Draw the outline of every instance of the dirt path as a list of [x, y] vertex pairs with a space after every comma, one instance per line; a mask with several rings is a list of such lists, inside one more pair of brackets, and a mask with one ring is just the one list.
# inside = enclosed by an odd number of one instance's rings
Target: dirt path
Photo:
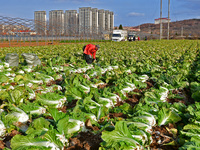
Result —
[[6, 41], [7, 42], [0, 42], [0, 48], [7, 47], [15, 47], [30, 46], [38, 46], [53, 45], [67, 44], [69, 43], [63, 43], [55, 42], [51, 43], [53, 42], [10, 42], [10, 43]]
[[[49, 41], [45, 42], [25, 42], [21, 41], [23, 42], [19, 42], [13, 41], [9, 43], [7, 40], [6, 42], [4, 41], [5, 42], [0, 42], [0, 48], [7, 47], [16, 47], [31, 46], [41, 46], [52, 45], [56, 45], [71, 44], [82, 44], [85, 42], [73, 43], [68, 42], [70, 43], [61, 43], [58, 41], [54, 41], [53, 43]], [[94, 42], [97, 43], [102, 43], [100, 42]], [[91, 43], [93, 43], [92, 40]], [[88, 43], [87, 41], [86, 43]]]

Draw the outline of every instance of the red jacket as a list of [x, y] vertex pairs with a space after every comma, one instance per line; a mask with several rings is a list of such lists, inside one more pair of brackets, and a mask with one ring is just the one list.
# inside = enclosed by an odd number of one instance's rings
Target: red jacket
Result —
[[96, 45], [91, 44], [87, 44], [89, 45], [86, 45], [84, 52], [86, 55], [90, 55], [93, 56], [93, 59], [97, 59], [95, 58], [96, 52]]

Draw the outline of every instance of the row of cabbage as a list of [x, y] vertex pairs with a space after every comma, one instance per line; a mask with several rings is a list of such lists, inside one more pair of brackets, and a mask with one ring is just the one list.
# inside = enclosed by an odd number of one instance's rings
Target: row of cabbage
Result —
[[[36, 139], [35, 135], [36, 136], [40, 135], [41, 137], [44, 134], [52, 138], [56, 135], [61, 136], [61, 138], [69, 138], [72, 133], [79, 131], [81, 126], [85, 126], [84, 125], [85, 120], [80, 121], [87, 116], [91, 117], [91, 119], [96, 121], [100, 119], [100, 117], [105, 115], [102, 111], [103, 109], [107, 109], [113, 106], [116, 102], [118, 95], [109, 92], [103, 92], [105, 97], [98, 97], [99, 103], [87, 98], [89, 92], [93, 89], [94, 93], [96, 93], [95, 89], [97, 89], [98, 84], [104, 84], [103, 81], [95, 83], [96, 82], [92, 82], [87, 78], [83, 78], [83, 74], [79, 75], [73, 75], [74, 72], [81, 73], [94, 67], [92, 66], [87, 66], [84, 68], [74, 69], [72, 64], [71, 67], [67, 67], [68, 79], [65, 73], [59, 74], [53, 71], [56, 67], [48, 67], [55, 74], [52, 76], [45, 74], [47, 72], [38, 72], [35, 70], [42, 69], [37, 67], [28, 67], [24, 66], [16, 68], [9, 67], [7, 63], [3, 63], [1, 67], [1, 98], [2, 102], [1, 109], [1, 126], [2, 128], [1, 133], [1, 137], [4, 138], [6, 134], [5, 130], [8, 132], [16, 128], [23, 132], [27, 134], [26, 138], [20, 135], [15, 136], [12, 140], [11, 144], [12, 149], [22, 148], [24, 139], [27, 139], [24, 148], [27, 147], [31, 148], [40, 147], [45, 147], [53, 149], [62, 149], [66, 146], [65, 142], [61, 144], [62, 148], [56, 141], [49, 140], [48, 138], [43, 139], [41, 138]], [[31, 132], [30, 135], [32, 138], [29, 139], [29, 134], [30, 126], [28, 126], [28, 122], [31, 122], [31, 126], [35, 124], [37, 130], [40, 126], [38, 122], [43, 122], [45, 126], [51, 125], [42, 117], [37, 119], [41, 115], [51, 111], [51, 109], [46, 112], [46, 109], [52, 108], [59, 108], [71, 100], [78, 99], [84, 100], [85, 106], [89, 112], [87, 112], [81, 113], [83, 115], [79, 117], [79, 120], [75, 119], [76, 117], [62, 113], [61, 114], [65, 116], [61, 122], [67, 124], [65, 123], [69, 123], [69, 129], [66, 125], [62, 125], [68, 130], [65, 133], [64, 129], [57, 129], [61, 124], [55, 125], [58, 127], [53, 130], [48, 132], [48, 127], [47, 129], [42, 126], [42, 131], [36, 135], [32, 134], [38, 131]], [[103, 68], [105, 69], [100, 68], [100, 72], [96, 74], [103, 74], [107, 71], [112, 70], [119, 67], [113, 67]], [[61, 81], [65, 80], [62, 78], [66, 78], [64, 84], [59, 85], [53, 84], [51, 85], [52, 82], [57, 80]], [[78, 104], [74, 110], [81, 110]], [[65, 90], [65, 96], [61, 91], [64, 86]], [[55, 109], [53, 111], [55, 111], [59, 117], [59, 112]], [[111, 99], [105, 98], [108, 95]], [[127, 89], [123, 88], [122, 90], [123, 92]], [[60, 121], [57, 118], [55, 121], [56, 122]], [[16, 147], [13, 143], [17, 143], [18, 143]], [[15, 140], [15, 139], [20, 140], [17, 142]], [[79, 113], [72, 113], [78, 115]], [[95, 103], [96, 107], [93, 106]], [[130, 82], [129, 84], [133, 86]], [[69, 131], [71, 126], [71, 131]], [[71, 117], [69, 120], [69, 116]], [[34, 120], [33, 122], [30, 120]]]
[[[85, 97], [84, 101], [85, 105], [89, 112], [81, 113], [85, 116], [80, 118], [86, 118], [86, 116], [90, 116], [92, 120], [98, 121], [101, 117], [105, 115], [102, 111], [103, 109], [107, 109], [111, 107], [116, 103], [116, 99], [120, 97], [117, 95], [110, 92], [103, 92], [105, 97], [98, 97], [99, 103], [96, 102], [86, 97], [90, 91], [90, 87], [95, 89], [92, 90], [95, 94], [99, 91], [95, 91], [99, 82], [96, 84], [92, 84], [92, 82], [87, 79], [82, 77], [83, 75], [74, 76], [65, 77], [65, 83], [61, 86], [54, 84], [51, 86], [47, 86], [53, 81], [58, 80], [62, 80], [63, 76], [59, 75], [56, 73], [54, 77], [47, 75], [43, 73], [36, 72], [31, 69], [39, 69], [37, 68], [29, 67], [28, 69], [23, 67], [18, 70], [13, 71], [8, 65], [9, 64], [4, 63], [1, 68], [2, 68], [1, 81], [1, 100], [3, 100], [1, 107], [1, 126], [2, 128], [1, 133], [1, 137], [4, 138], [6, 129], [8, 132], [18, 127], [22, 132], [26, 132], [27, 136], [29, 136], [28, 133], [30, 127], [27, 124], [28, 121], [36, 118], [40, 115], [46, 113], [46, 109], [54, 107], [59, 108], [72, 99], [81, 99], [81, 100]], [[73, 118], [66, 120], [66, 117], [64, 121], [66, 123], [71, 121], [75, 127], [70, 124], [75, 132], [79, 131], [80, 127], [78, 126], [84, 126], [84, 122]], [[54, 149], [60, 149], [61, 147], [56, 144], [55, 145], [55, 141], [45, 141], [41, 146], [50, 147]], [[37, 142], [35, 143], [36, 145], [29, 141], [23, 146], [28, 147], [38, 147]], [[133, 91], [133, 84], [127, 83], [128, 86], [121, 90], [124, 95], [126, 88], [130, 91], [130, 84]], [[111, 66], [109, 68], [101, 69], [100, 73], [104, 73], [108, 70], [114, 70]], [[60, 91], [65, 84], [65, 91], [66, 98]], [[15, 138], [23, 141], [24, 139], [20, 135], [12, 139], [15, 141]], [[70, 128], [65, 128], [67, 129], [66, 134], [62, 137], [68, 137], [71, 132], [67, 132]], [[19, 149], [12, 144], [12, 143], [16, 143], [12, 142], [10, 146], [14, 149]], [[78, 104], [74, 110], [81, 110]], [[74, 69], [69, 69], [69, 73], [73, 74]], [[33, 120], [32, 124], [36, 124], [38, 125], [37, 121]], [[92, 68], [87, 66], [86, 70], [79, 68], [85, 71]], [[43, 117], [44, 125], [51, 124], [46, 122], [45, 122]], [[58, 133], [62, 133], [65, 131], [63, 129]], [[108, 95], [110, 99], [104, 98]], [[44, 132], [49, 130], [44, 129], [43, 134]], [[31, 145], [27, 145], [27, 143], [32, 143]], [[35, 100], [34, 102], [30, 102], [31, 100]], [[79, 113], [72, 113], [77, 115]], [[59, 131], [55, 129], [56, 130], [51, 132]], [[20, 143], [20, 147], [23, 145], [19, 142]], [[84, 106], [82, 103], [80, 106]], [[51, 113], [51, 110], [47, 111]], [[32, 70], [34, 72], [29, 72]], [[99, 83], [103, 83], [102, 81]], [[65, 125], [63, 128], [67, 126]], [[54, 136], [54, 134], [50, 136]], [[39, 141], [42, 139], [38, 139]]]
[[200, 125], [199, 121], [200, 121], [199, 115], [200, 109], [200, 102], [199, 104], [200, 98], [200, 81], [199, 77], [200, 67], [200, 55], [199, 57], [200, 51], [198, 51], [197, 54], [197, 56], [193, 64], [194, 66], [191, 71], [190, 88], [191, 86], [191, 96], [196, 102], [196, 103], [189, 106], [188, 107], [185, 112], [185, 116], [187, 116], [187, 122], [185, 126], [183, 128], [181, 132], [181, 138], [183, 139], [184, 143], [184, 145], [180, 148], [181, 150], [192, 149], [199, 149], [200, 145]]
[[[74, 53], [75, 57], [65, 59], [62, 57], [57, 57], [53, 59], [45, 60], [43, 66], [31, 67], [21, 66], [18, 68], [10, 68], [6, 64], [2, 65], [1, 98], [3, 102], [1, 106], [1, 127], [6, 130], [7, 133], [16, 128], [23, 132], [27, 136], [19, 135], [15, 136], [11, 141], [12, 149], [18, 149], [22, 146], [34, 149], [40, 147], [48, 149], [62, 149], [67, 146], [69, 137], [75, 135], [80, 131], [87, 131], [85, 124], [86, 119], [90, 119], [93, 125], [100, 126], [102, 133], [102, 137], [103, 141], [101, 149], [142, 149], [150, 144], [152, 140], [150, 135], [152, 126], [156, 125], [165, 125], [169, 123], [175, 123], [181, 120], [182, 112], [184, 106], [181, 104], [169, 104], [165, 102], [170, 92], [180, 85], [170, 84], [168, 80], [163, 80], [160, 76], [161, 72], [168, 75], [162, 67], [170, 68], [175, 61], [172, 59], [167, 65], [167, 58], [162, 58], [170, 56], [170, 50], [167, 55], [155, 55], [156, 51], [150, 56], [146, 54], [149, 52], [143, 52], [132, 49], [122, 52], [113, 45], [110, 48], [113, 55], [120, 51], [122, 58], [117, 60], [103, 55], [105, 51], [100, 52], [98, 63], [89, 66], [82, 62], [81, 53]], [[122, 101], [126, 99], [126, 94], [136, 89], [143, 89], [147, 87], [146, 80], [153, 79], [158, 85], [145, 92], [141, 102], [133, 110], [127, 103], [119, 107], [113, 108], [117, 101]], [[128, 115], [128, 118], [123, 120], [113, 119], [100, 124], [98, 121], [103, 117], [107, 116], [112, 111], [122, 112]], [[76, 107], [70, 110], [66, 113], [59, 112], [54, 108], [59, 108], [76, 99], [78, 101]], [[178, 58], [191, 53], [184, 50], [180, 52], [175, 51], [174, 58]], [[140, 57], [132, 60], [128, 52]], [[180, 62], [178, 67], [173, 67], [173, 75], [177, 75], [174, 70], [181, 67]], [[107, 83], [108, 87], [101, 89], [96, 88], [100, 85], [106, 85]], [[6, 134], [4, 130], [1, 130], [1, 137]], [[191, 54], [191, 61], [196, 57]], [[47, 119], [50, 115], [54, 119]], [[188, 58], [183, 60], [187, 62]], [[163, 62], [158, 61], [160, 58]], [[103, 68], [100, 66], [108, 66]]]

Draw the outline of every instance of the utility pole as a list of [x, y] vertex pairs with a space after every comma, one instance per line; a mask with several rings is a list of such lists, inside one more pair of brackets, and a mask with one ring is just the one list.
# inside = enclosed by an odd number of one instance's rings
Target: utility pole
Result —
[[181, 37], [183, 37], [183, 25], [181, 28]]
[[150, 23], [148, 29], [149, 31], [149, 35], [151, 33], [150, 28]]
[[170, 24], [169, 26], [170, 22], [170, 0], [168, 0], [168, 35], [167, 39], [169, 40], [170, 37], [169, 32]]
[[160, 41], [162, 38], [162, 0], [161, 0], [160, 5]]

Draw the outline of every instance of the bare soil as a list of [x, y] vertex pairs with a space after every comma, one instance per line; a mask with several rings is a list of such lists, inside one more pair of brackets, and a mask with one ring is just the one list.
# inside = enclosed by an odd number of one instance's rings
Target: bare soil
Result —
[[[81, 43], [61, 43], [58, 41], [54, 41], [53, 43], [50, 41], [44, 42], [40, 41], [36, 42], [36, 41], [29, 42], [17, 41], [19, 42], [15, 41], [11, 41], [10, 43], [7, 41], [5, 41], [1, 42], [0, 40], [0, 48], [7, 47], [16, 47], [31, 46], [41, 46], [56, 45], [75, 44], [83, 44]], [[100, 43], [99, 41], [98, 43]]]
[[109, 117], [112, 118], [119, 117], [123, 118], [127, 118], [127, 115], [126, 115], [122, 113], [109, 113]]
[[67, 109], [74, 108], [76, 106], [76, 102], [79, 100], [71, 100], [73, 101], [69, 103], [61, 108], [58, 108], [58, 110], [63, 112], [66, 113], [67, 111]]
[[117, 101], [117, 104], [115, 104], [115, 108], [116, 107], [123, 105], [125, 103], [122, 101]]
[[7, 47], [15, 47], [30, 46], [38, 46], [53, 45], [59, 45], [64, 43], [55, 42], [51, 43], [52, 42], [22, 42], [24, 41], [19, 42], [13, 41], [9, 43], [10, 42], [5, 41], [4, 42], [0, 42], [0, 48]]
[[102, 85], [98, 85], [98, 89], [102, 89], [108, 86], [106, 85], [108, 84], [100, 84]]
[[152, 80], [148, 80], [150, 81], [146, 81], [147, 87], [146, 89], [148, 89], [152, 87], [154, 87], [155, 82]]
[[133, 107], [137, 104], [139, 103], [139, 98], [140, 100], [141, 96], [135, 94], [130, 96], [129, 97], [126, 101], [125, 99], [126, 103], [127, 103], [131, 105]]
[[98, 150], [100, 146], [100, 144], [103, 140], [101, 139], [101, 135], [100, 133], [95, 135], [93, 133], [89, 132], [80, 132], [76, 137], [72, 138], [69, 139], [69, 147], [66, 147], [65, 150]]
[[176, 126], [173, 126], [175, 125], [169, 123], [169, 125], [165, 126], [154, 126], [152, 129], [152, 133], [151, 133], [153, 141], [150, 146], [151, 149], [154, 150], [160, 150], [158, 149], [167, 150], [178, 150], [178, 145], [164, 145], [166, 144], [174, 141], [174, 143], [176, 143], [177, 133], [173, 133], [172, 130], [176, 130]]
[[3, 149], [7, 147], [8, 148], [10, 148], [10, 141], [15, 135], [20, 134], [22, 134], [16, 130], [12, 130], [10, 134], [7, 134], [4, 140], [0, 140], [0, 149]]
[[172, 93], [175, 94], [180, 95], [178, 96], [182, 97], [182, 99], [174, 98], [169, 99], [171, 98], [167, 98], [167, 102], [169, 103], [173, 103], [172, 104], [176, 102], [179, 102], [185, 104], [185, 105], [192, 104], [195, 102], [194, 99], [191, 98], [191, 94], [190, 94], [188, 89], [185, 89], [181, 90], [173, 90]]
[[138, 93], [139, 93], [139, 95], [135, 94], [129, 95], [128, 93], [127, 95], [128, 99], [124, 101], [129, 104], [134, 108], [135, 105], [139, 103], [140, 98], [142, 97], [141, 92], [142, 94], [142, 90], [136, 89], [134, 90], [133, 91], [133, 92]]

